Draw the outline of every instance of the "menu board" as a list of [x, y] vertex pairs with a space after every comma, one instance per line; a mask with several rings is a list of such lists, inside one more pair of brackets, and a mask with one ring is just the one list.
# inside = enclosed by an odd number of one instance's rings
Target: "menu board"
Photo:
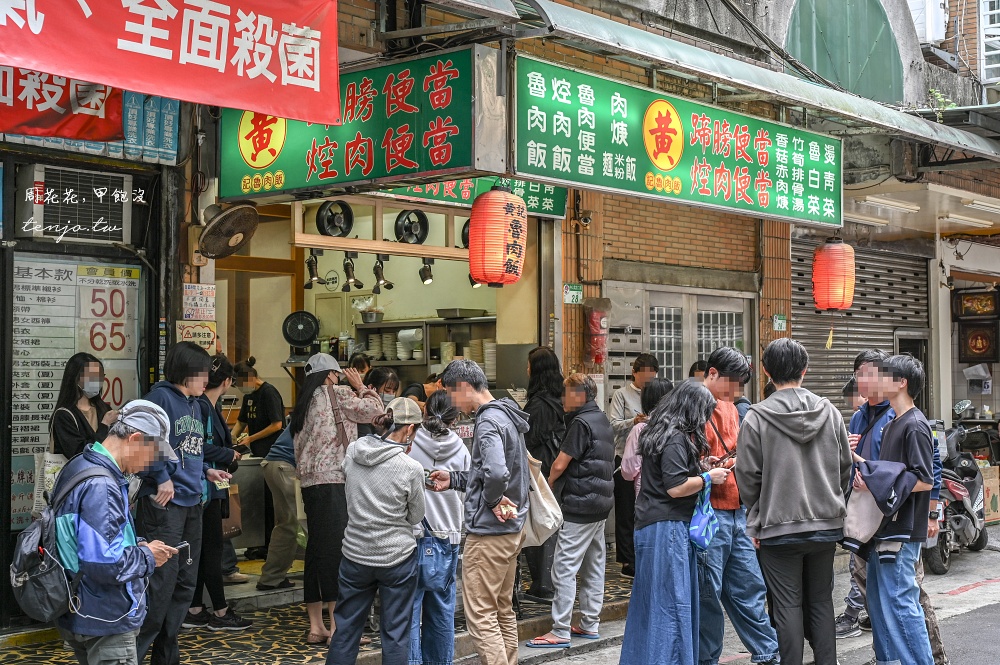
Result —
[[49, 441], [48, 425], [55, 407], [66, 361], [77, 352], [88, 352], [104, 362], [105, 374], [102, 396], [114, 409], [138, 396], [137, 354], [139, 346], [139, 287], [141, 268], [137, 266], [106, 264], [97, 261], [48, 259], [43, 261], [24, 255], [16, 255], [14, 266], [12, 336], [13, 341], [12, 432], [12, 493], [11, 520], [12, 530], [21, 530], [30, 523], [33, 491], [34, 454], [46, 452]]

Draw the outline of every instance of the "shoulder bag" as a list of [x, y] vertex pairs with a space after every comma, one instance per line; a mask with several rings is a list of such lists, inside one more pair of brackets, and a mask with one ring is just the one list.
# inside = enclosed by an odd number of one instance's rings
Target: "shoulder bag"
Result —
[[530, 489], [528, 511], [524, 527], [525, 539], [522, 547], [536, 547], [542, 545], [561, 527], [563, 520], [563, 515], [554, 495], [546, 480], [541, 474], [541, 462], [530, 455], [526, 454], [529, 467], [529, 485]]
[[434, 535], [426, 518], [423, 518], [421, 523], [424, 529], [424, 535], [417, 540], [418, 564], [418, 589], [428, 591], [444, 591], [452, 581], [452, 550], [450, 541], [446, 538], [440, 538]]

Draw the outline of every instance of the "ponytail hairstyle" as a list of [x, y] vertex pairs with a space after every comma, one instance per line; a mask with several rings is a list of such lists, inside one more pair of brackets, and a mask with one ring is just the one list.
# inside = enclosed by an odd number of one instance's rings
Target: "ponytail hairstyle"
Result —
[[442, 439], [451, 433], [451, 428], [461, 415], [459, 409], [453, 405], [446, 391], [436, 391], [429, 396], [425, 406], [425, 414], [423, 422], [423, 426], [434, 439]]
[[709, 447], [705, 432], [705, 427], [715, 408], [716, 401], [709, 390], [700, 382], [686, 381], [681, 383], [663, 398], [649, 416], [648, 423], [640, 435], [639, 450], [644, 459], [650, 459], [661, 454], [669, 440], [676, 434], [683, 434], [688, 450], [689, 456], [697, 460], [709, 453]]
[[243, 381], [247, 380], [249, 378], [254, 378], [258, 376], [258, 372], [254, 367], [257, 359], [252, 355], [248, 359], [237, 364], [234, 369], [235, 374], [238, 380]]
[[387, 409], [385, 412], [374, 417], [371, 424], [375, 430], [376, 434], [384, 439], [396, 429], [396, 425], [394, 421], [394, 415], [392, 409]]
[[219, 387], [228, 379], [234, 379], [234, 369], [232, 364], [224, 353], [219, 352], [212, 357], [212, 364], [209, 373], [209, 379], [207, 387], [211, 389]]

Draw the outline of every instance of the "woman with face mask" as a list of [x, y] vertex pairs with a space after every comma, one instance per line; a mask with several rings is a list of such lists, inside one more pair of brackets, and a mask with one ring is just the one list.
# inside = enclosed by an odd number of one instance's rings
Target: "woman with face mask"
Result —
[[100, 360], [88, 353], [77, 353], [67, 361], [55, 410], [50, 421], [50, 429], [54, 445], [54, 452], [71, 458], [83, 451], [85, 445], [105, 440], [109, 426], [117, 419], [118, 411], [112, 409], [100, 396], [103, 387], [104, 369]]
[[378, 393], [366, 386], [357, 370], [349, 368], [342, 372], [347, 385], [340, 384], [340, 364], [329, 354], [319, 353], [311, 357], [305, 365], [306, 378], [299, 392], [289, 425], [293, 439], [296, 464], [307, 522], [308, 540], [305, 554], [304, 595], [310, 622], [306, 642], [312, 644], [325, 644], [336, 627], [325, 625], [323, 617], [324, 604], [328, 607], [332, 623], [339, 590], [339, 580], [348, 510], [345, 482], [344, 462], [348, 445], [357, 438], [357, 424], [370, 422], [385, 412]]
[[[387, 406], [396, 397], [400, 387], [399, 378], [393, 370], [386, 367], [376, 367], [369, 370], [364, 379], [364, 384], [380, 395], [383, 405]], [[380, 434], [372, 424], [362, 423], [358, 425], [358, 438], [374, 434]]]

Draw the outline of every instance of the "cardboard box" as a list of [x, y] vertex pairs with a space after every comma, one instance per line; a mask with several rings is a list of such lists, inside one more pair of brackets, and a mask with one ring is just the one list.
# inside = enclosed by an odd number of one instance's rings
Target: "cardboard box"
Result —
[[981, 472], [985, 481], [994, 480], [1000, 480], [1000, 466], [989, 466], [981, 469]]
[[1000, 480], [993, 478], [986, 481], [984, 487], [984, 499], [985, 497], [984, 507], [985, 519], [987, 523], [991, 523], [1000, 521]]

